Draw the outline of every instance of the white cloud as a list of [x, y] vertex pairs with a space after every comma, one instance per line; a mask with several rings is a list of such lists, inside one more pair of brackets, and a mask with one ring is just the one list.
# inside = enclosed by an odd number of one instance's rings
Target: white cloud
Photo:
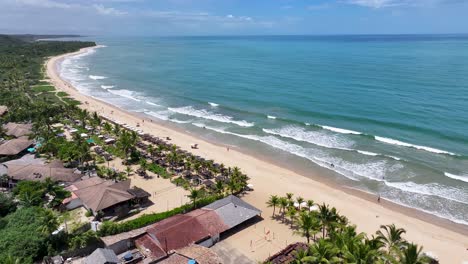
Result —
[[56, 8], [67, 9], [77, 7], [79, 7], [79, 5], [74, 4], [62, 3], [57, 1], [49, 0], [15, 0], [14, 2], [21, 5], [33, 6], [37, 7], [48, 8]]
[[377, 9], [382, 8], [402, 6], [413, 7], [433, 7], [442, 4], [451, 4], [464, 3], [468, 0], [344, 0], [343, 2], [356, 5], [373, 8]]
[[99, 14], [104, 15], [112, 15], [117, 16], [126, 15], [127, 13], [127, 12], [115, 9], [116, 8], [108, 7], [104, 7], [104, 6], [100, 4], [97, 4], [93, 5], [94, 8]]

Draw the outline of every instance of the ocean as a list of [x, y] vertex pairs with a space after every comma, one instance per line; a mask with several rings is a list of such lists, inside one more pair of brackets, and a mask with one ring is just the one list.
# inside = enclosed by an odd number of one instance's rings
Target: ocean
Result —
[[305, 173], [318, 168], [333, 172], [323, 174], [326, 180], [379, 195], [385, 199], [463, 224], [468, 223], [468, 35], [361, 35], [357, 36], [260, 36], [228, 37], [89, 37], [105, 47], [63, 60], [59, 67], [60, 75], [82, 92], [125, 109], [174, 125], [212, 141], [238, 147], [263, 158], [294, 168]]

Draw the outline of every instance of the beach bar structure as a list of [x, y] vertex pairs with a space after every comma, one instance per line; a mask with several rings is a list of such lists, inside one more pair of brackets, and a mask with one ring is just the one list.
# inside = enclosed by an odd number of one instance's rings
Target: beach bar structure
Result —
[[26, 124], [9, 122], [1, 127], [6, 131], [5, 134], [9, 136], [13, 136], [17, 138], [25, 136], [31, 133], [32, 128], [32, 124], [28, 123]]
[[0, 144], [0, 156], [7, 156], [11, 157], [14, 156], [18, 156], [23, 153], [26, 153], [26, 151], [29, 147], [33, 145], [33, 141], [28, 139], [27, 137], [19, 137], [21, 138], [12, 139]]
[[146, 227], [115, 235], [102, 238], [104, 244], [118, 254], [136, 247], [150, 261], [146, 263], [155, 263], [169, 257], [171, 253], [179, 249], [195, 244], [209, 248], [222, 239], [223, 234], [260, 215], [261, 211], [237, 197], [231, 195], [204, 207], [185, 214], [176, 215]]

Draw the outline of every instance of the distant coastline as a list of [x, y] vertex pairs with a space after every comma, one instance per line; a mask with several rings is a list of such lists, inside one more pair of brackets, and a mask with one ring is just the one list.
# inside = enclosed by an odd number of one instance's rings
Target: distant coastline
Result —
[[[468, 227], [416, 210], [385, 201], [380, 204], [376, 204], [375, 195], [365, 193], [361, 191], [341, 187], [330, 181], [325, 181], [326, 177], [320, 177], [321, 172], [326, 174], [325, 170], [314, 171], [313, 173], [301, 171], [294, 172], [294, 167], [285, 166], [286, 170], [275, 165], [265, 157], [259, 158], [245, 155], [248, 151], [233, 148], [227, 155], [224, 145], [213, 144], [187, 133], [181, 129], [153, 120], [155, 122], [145, 122], [144, 131], [161, 136], [171, 135], [175, 143], [183, 148], [187, 148], [193, 142], [200, 142], [200, 155], [230, 164], [239, 166], [251, 176], [257, 191], [244, 198], [260, 208], [265, 208], [265, 202], [269, 194], [280, 192], [285, 192], [291, 188], [295, 188], [299, 194], [303, 193], [304, 197], [311, 198], [319, 202], [327, 202], [336, 207], [363, 231], [371, 232], [377, 226], [392, 221], [409, 230], [409, 237], [422, 244], [429, 250], [437, 252], [440, 256], [445, 253], [440, 249], [448, 244], [459, 248], [460, 260], [464, 254], [462, 242], [468, 235]], [[67, 82], [59, 78], [56, 64], [67, 56], [76, 55], [98, 47], [84, 49], [79, 52], [58, 56], [49, 60], [47, 64], [47, 73], [57, 88], [68, 93], [74, 98], [82, 102], [84, 107], [91, 111], [96, 111], [102, 115], [111, 115], [128, 124], [139, 122], [144, 116], [136, 115], [106, 103], [82, 94]], [[441, 236], [449, 236], [448, 240], [442, 239]], [[361, 219], [365, 215], [370, 218], [366, 220]], [[308, 176], [304, 179], [300, 174]], [[421, 231], [420, 226], [426, 227]], [[441, 237], [434, 240], [434, 236]], [[239, 242], [233, 240], [234, 244]], [[323, 183], [314, 182], [317, 180]]]

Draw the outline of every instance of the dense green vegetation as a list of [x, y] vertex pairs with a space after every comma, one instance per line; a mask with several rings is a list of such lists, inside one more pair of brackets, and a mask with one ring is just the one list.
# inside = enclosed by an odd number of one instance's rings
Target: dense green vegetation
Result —
[[58, 226], [58, 220], [52, 211], [39, 207], [23, 207], [1, 219], [0, 238], [0, 263], [5, 259], [9, 257], [13, 257], [22, 261], [19, 263], [32, 263], [33, 260], [41, 256], [47, 255], [50, 235]]
[[[309, 245], [308, 249], [296, 253], [293, 264], [351, 263], [374, 264], [433, 264], [438, 262], [422, 254], [422, 247], [406, 241], [403, 236], [406, 231], [393, 225], [382, 225], [375, 235], [369, 237], [364, 233], [357, 233], [355, 225], [350, 225], [346, 217], [338, 213], [336, 209], [325, 204], [317, 205], [311, 200], [306, 201], [304, 208], [293, 206], [305, 202], [301, 197], [294, 198], [292, 192], [283, 197], [272, 195], [267, 203], [268, 207], [273, 207], [273, 217], [284, 223], [288, 222], [295, 233], [304, 237]], [[278, 207], [280, 212], [275, 212]], [[311, 206], [315, 210], [310, 210]]]
[[[35, 38], [31, 36], [23, 36], [19, 37], [0, 35], [0, 105], [6, 105], [9, 110], [7, 114], [0, 118], [0, 124], [11, 121], [24, 122], [32, 122], [35, 136], [43, 140], [44, 153], [51, 155], [57, 154], [61, 147], [53, 142], [60, 142], [54, 135], [52, 130], [51, 125], [61, 118], [61, 114], [70, 114], [76, 111], [57, 97], [53, 87], [41, 81], [43, 77], [43, 64], [47, 57], [69, 52], [76, 51], [81, 48], [96, 45], [92, 42], [29, 42]], [[43, 182], [22, 181], [10, 194], [0, 193], [0, 263], [31, 263], [57, 251], [64, 240], [57, 241], [58, 237], [50, 235], [59, 225], [59, 218], [57, 213], [48, 208], [56, 208], [69, 193], [49, 179]], [[4, 186], [5, 175], [0, 175], [2, 186]], [[5, 136], [0, 129], [0, 138]]]

